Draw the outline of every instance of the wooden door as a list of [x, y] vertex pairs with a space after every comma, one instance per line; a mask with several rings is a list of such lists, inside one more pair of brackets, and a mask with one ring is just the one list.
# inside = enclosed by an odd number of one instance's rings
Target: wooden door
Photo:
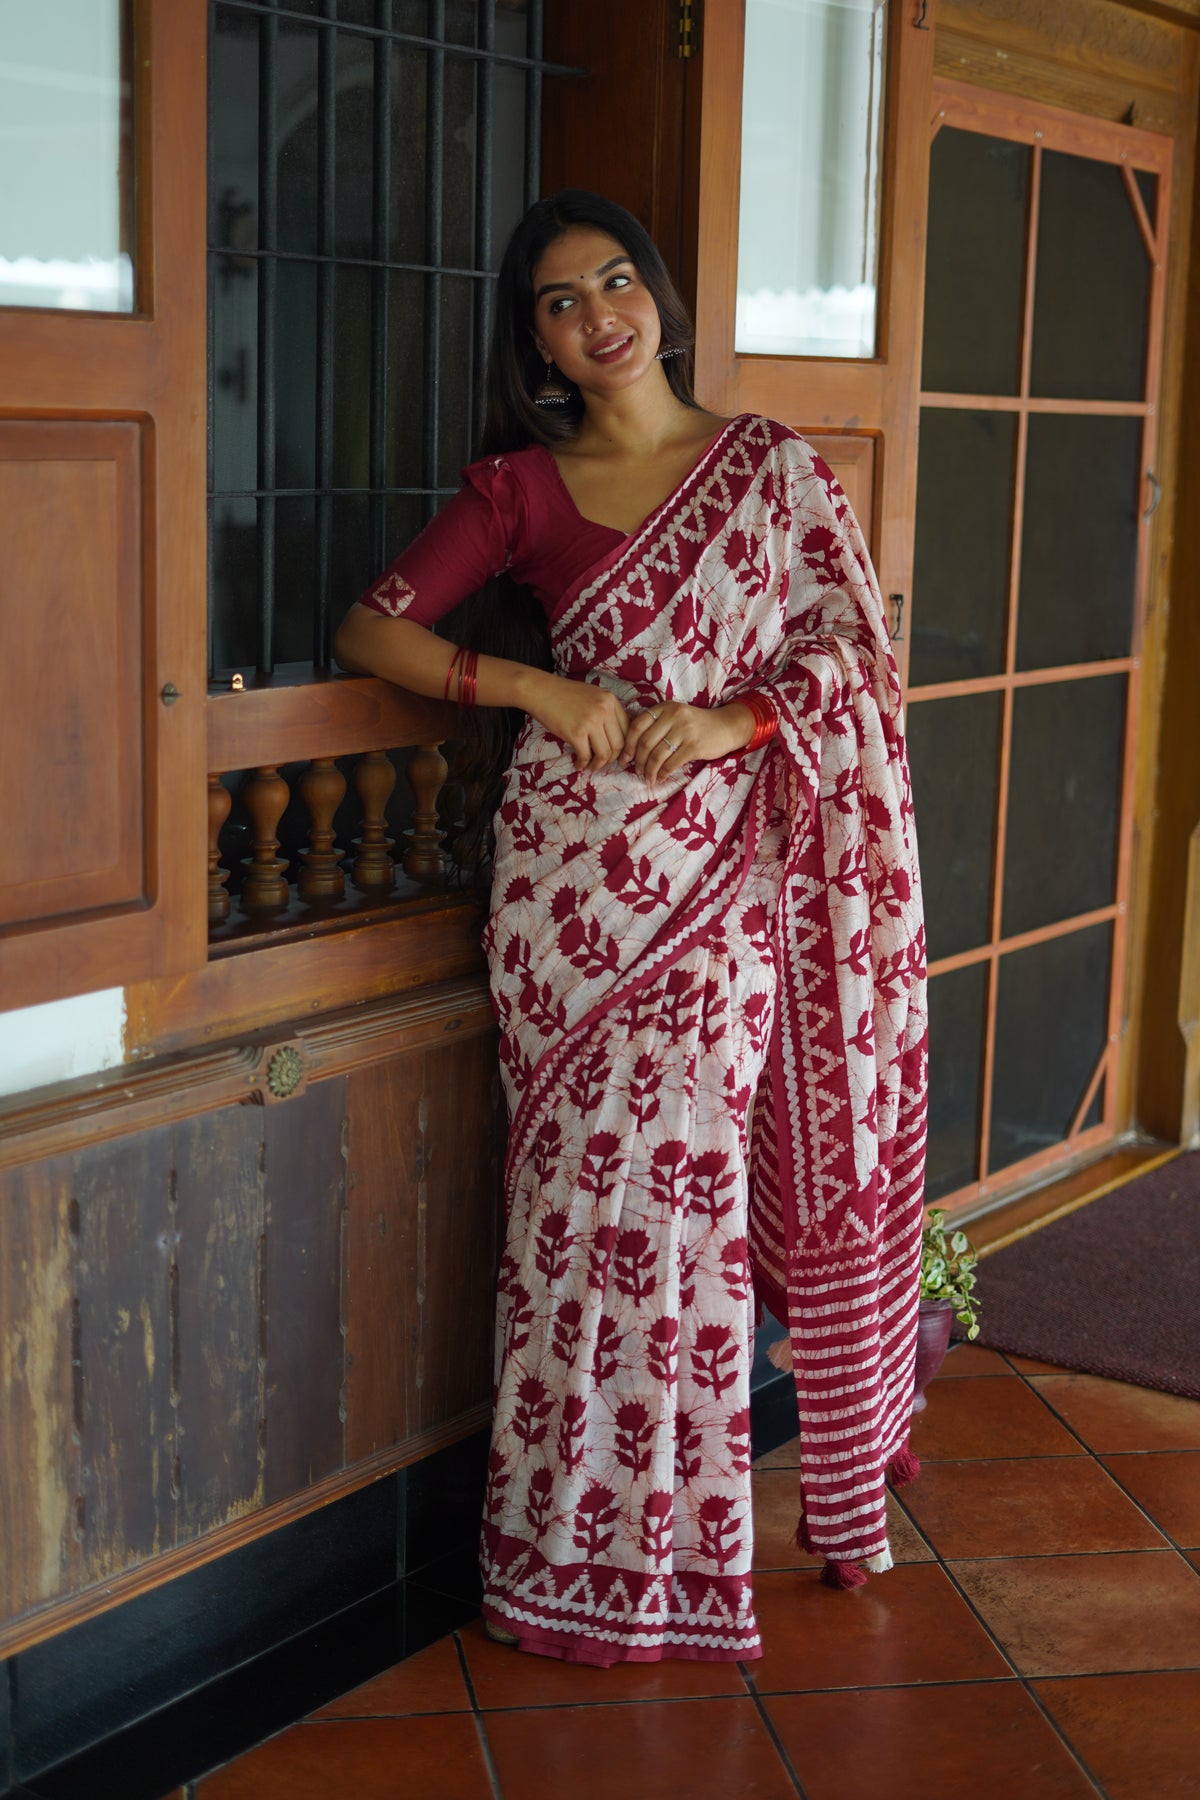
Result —
[[[755, 0], [712, 0], [704, 14], [696, 313], [698, 393], [706, 404], [724, 413], [755, 412], [776, 418], [799, 429], [825, 457], [846, 490], [871, 548], [890, 613], [897, 657], [903, 667], [906, 644], [904, 613], [911, 588], [919, 330], [927, 161], [924, 150], [932, 77], [932, 33], [919, 27], [915, 10], [886, 2], [856, 15], [874, 15], [884, 29], [878, 183], [878, 262], [874, 354], [835, 356], [738, 349], [739, 232], [744, 148], [755, 122], [744, 107], [747, 29], [769, 30], [769, 8], [752, 18]], [[785, 91], [801, 73], [794, 45], [779, 45]], [[800, 230], [798, 215], [780, 202], [779, 234]], [[871, 192], [838, 195], [835, 203], [862, 208], [876, 203]], [[772, 52], [768, 40], [760, 46], [760, 58]], [[780, 130], [789, 133], [787, 117], [781, 114]]]
[[962, 1203], [1108, 1140], [1118, 1130], [1116, 1069], [1130, 872], [1134, 738], [1149, 529], [1159, 490], [1154, 475], [1172, 148], [1170, 139], [938, 80], [933, 113], [908, 722], [931, 956], [930, 1198]]
[[[204, 191], [195, 174], [204, 143], [205, 10], [196, 4], [160, 7], [140, 0], [110, 12], [123, 29], [125, 109], [133, 115], [121, 177], [122, 231], [133, 265], [132, 311], [81, 310], [78, 293], [57, 304], [33, 289], [33, 305], [0, 304], [0, 588], [5, 650], [0, 746], [8, 815], [0, 841], [0, 1005], [11, 1007], [175, 972], [203, 958], [204, 610]], [[49, 93], [55, 93], [55, 70], [31, 69]], [[53, 252], [66, 258], [76, 246], [65, 239]], [[70, 169], [60, 191], [70, 198]]]

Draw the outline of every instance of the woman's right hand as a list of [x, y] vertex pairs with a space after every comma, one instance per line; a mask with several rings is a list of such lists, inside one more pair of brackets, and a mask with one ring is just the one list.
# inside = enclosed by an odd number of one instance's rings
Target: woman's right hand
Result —
[[623, 750], [630, 719], [620, 700], [606, 689], [585, 681], [570, 679], [540, 671], [531, 683], [526, 708], [547, 731], [565, 743], [573, 753], [577, 772], [596, 771], [613, 765]]

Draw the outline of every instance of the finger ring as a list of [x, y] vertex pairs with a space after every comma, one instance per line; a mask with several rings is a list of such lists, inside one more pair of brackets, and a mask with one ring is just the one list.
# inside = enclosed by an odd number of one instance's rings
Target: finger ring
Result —
[[662, 741], [668, 750], [673, 751], [675, 747], [674, 743], [668, 738], [664, 738]]

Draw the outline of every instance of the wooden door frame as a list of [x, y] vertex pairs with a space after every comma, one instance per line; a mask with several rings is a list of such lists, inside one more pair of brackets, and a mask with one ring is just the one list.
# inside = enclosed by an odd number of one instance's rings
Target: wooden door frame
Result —
[[[1141, 417], [1143, 471], [1157, 469], [1166, 292], [1166, 242], [1169, 231], [1174, 144], [1171, 138], [937, 77], [933, 84], [930, 142], [944, 125], [1024, 143], [1033, 150], [1022, 311], [1023, 351], [1019, 394], [1007, 398], [921, 391], [921, 407], [1016, 413], [1018, 420], [1006, 638], [1006, 672], [997, 676], [908, 687], [908, 704], [985, 692], [1004, 695], [989, 946], [931, 961], [931, 977], [985, 961], [989, 964], [981, 1093], [981, 1136], [978, 1153], [979, 1179], [944, 1199], [952, 1212], [1039, 1178], [1046, 1170], [1112, 1142], [1129, 1123], [1120, 1110], [1120, 1031], [1124, 992], [1136, 813], [1141, 654], [1149, 582], [1152, 532], [1150, 511], [1139, 511], [1130, 653], [1123, 657], [1070, 667], [1070, 678], [1123, 674], [1128, 683], [1121, 779], [1121, 815], [1114, 900], [1103, 908], [1013, 936], [1006, 949], [1027, 948], [1094, 924], [1111, 923], [1113, 930], [1107, 1039], [1063, 1141], [988, 1176], [990, 1097], [993, 1076], [1001, 932], [1000, 913], [1013, 707], [1016, 690], [1067, 677], [1061, 669], [1014, 670], [1027, 421], [1033, 413]], [[1119, 168], [1151, 265], [1144, 399], [1138, 402], [1072, 401], [1029, 396], [1041, 154], [1047, 149], [1109, 163]], [[1137, 167], [1156, 174], [1159, 184], [1156, 225], [1150, 223], [1132, 171]], [[1104, 1103], [1101, 1122], [1084, 1130], [1083, 1122], [1103, 1081]]]

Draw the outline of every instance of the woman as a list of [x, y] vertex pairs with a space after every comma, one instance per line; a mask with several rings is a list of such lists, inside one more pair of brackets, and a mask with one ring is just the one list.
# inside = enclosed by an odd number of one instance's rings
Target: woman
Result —
[[[907, 1478], [924, 1140], [924, 949], [898, 682], [864, 543], [832, 474], [792, 430], [761, 418], [716, 418], [692, 399], [687, 317], [653, 245], [629, 213], [574, 190], [535, 205], [514, 234], [499, 279], [487, 458], [467, 469], [464, 489], [351, 611], [336, 640], [339, 660], [422, 693], [526, 713], [498, 815], [488, 949], [511, 1120], [496, 1359], [496, 1409], [482, 1555], [488, 1628], [527, 1649], [585, 1663], [759, 1655], [751, 1592], [749, 1385], [755, 1297], [789, 1324], [801, 1421], [802, 1543], [827, 1557], [826, 1578], [844, 1587], [888, 1566], [884, 1479]], [[500, 570], [531, 588], [548, 621], [554, 668], [452, 649], [427, 627]]]

